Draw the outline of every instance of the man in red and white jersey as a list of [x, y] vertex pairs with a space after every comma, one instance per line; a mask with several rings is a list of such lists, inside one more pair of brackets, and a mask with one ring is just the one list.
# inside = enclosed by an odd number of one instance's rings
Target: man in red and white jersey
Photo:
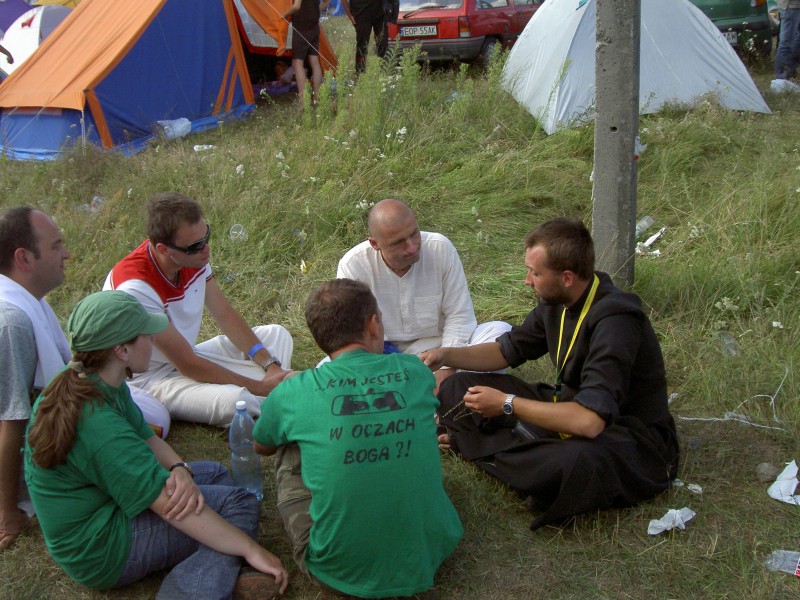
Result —
[[[164, 312], [171, 322], [165, 331], [154, 336], [154, 348], [149, 370], [135, 377], [131, 384], [146, 389], [165, 405], [174, 419], [224, 426], [231, 422], [237, 400], [245, 400], [251, 415], [259, 416], [261, 401], [289, 372], [293, 343], [290, 333], [280, 325], [250, 327], [228, 301], [212, 274], [210, 263], [210, 230], [199, 203], [181, 194], [170, 192], [152, 197], [147, 210], [147, 239], [114, 267], [106, 279], [103, 289], [117, 289], [131, 294], [150, 312]], [[197, 345], [204, 307], [224, 334]]]

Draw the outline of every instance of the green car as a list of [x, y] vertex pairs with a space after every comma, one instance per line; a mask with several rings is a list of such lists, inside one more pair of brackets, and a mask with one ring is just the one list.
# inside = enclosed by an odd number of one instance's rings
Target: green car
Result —
[[729, 43], [742, 54], [757, 53], [768, 56], [772, 49], [772, 36], [771, 23], [766, 0], [690, 0], [694, 4], [704, 12], [720, 30]]

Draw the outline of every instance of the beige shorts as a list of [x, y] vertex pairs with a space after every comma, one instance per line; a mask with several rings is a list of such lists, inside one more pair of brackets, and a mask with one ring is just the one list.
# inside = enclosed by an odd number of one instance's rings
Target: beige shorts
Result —
[[305, 563], [305, 556], [313, 523], [310, 514], [311, 493], [303, 482], [301, 474], [301, 454], [297, 444], [289, 444], [279, 447], [275, 455], [275, 471], [277, 494], [277, 508], [292, 546], [293, 558], [299, 569], [317, 586], [338, 596], [342, 596], [341, 593], [320, 581], [310, 573]]

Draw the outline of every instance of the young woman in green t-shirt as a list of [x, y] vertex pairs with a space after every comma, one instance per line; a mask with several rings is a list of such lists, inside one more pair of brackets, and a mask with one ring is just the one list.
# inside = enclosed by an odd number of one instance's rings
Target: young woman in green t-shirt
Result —
[[[101, 589], [125, 586], [157, 570], [173, 568], [162, 583], [158, 598], [224, 598], [273, 597], [287, 589], [288, 576], [280, 560], [254, 541], [258, 523], [258, 502], [253, 495], [234, 485], [223, 465], [209, 462], [186, 464], [174, 450], [150, 430], [130, 396], [125, 379], [148, 368], [152, 347], [151, 335], [166, 329], [168, 319], [162, 314], [147, 313], [133, 297], [121, 291], [105, 291], [90, 295], [77, 305], [67, 324], [74, 359], [46, 388], [34, 406], [25, 447], [26, 481], [51, 555], [71, 577], [89, 587]], [[241, 558], [255, 568], [240, 574]]]

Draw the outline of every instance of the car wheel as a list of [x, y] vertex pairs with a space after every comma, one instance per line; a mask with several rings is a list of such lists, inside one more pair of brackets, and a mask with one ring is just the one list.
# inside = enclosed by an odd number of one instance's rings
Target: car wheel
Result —
[[478, 63], [481, 68], [486, 69], [488, 68], [494, 53], [498, 48], [498, 42], [497, 38], [491, 37], [487, 37], [485, 40], [478, 57]]

